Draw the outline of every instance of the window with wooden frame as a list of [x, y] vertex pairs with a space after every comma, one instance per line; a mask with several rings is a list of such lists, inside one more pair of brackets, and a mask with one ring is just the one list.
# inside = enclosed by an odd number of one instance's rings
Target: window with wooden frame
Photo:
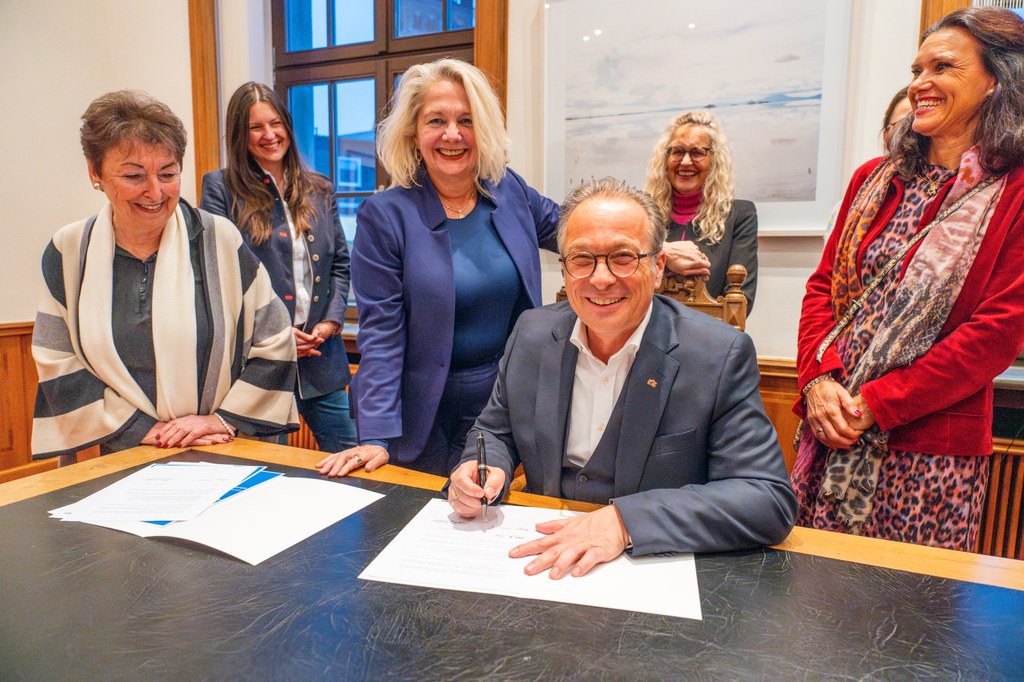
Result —
[[287, 104], [294, 120], [296, 146], [309, 166], [332, 180], [345, 235], [351, 242], [356, 231], [355, 217], [359, 204], [376, 190], [386, 187], [390, 181], [376, 160], [376, 129], [400, 75], [411, 65], [449, 56], [473, 62], [475, 0], [272, 0], [275, 89]]

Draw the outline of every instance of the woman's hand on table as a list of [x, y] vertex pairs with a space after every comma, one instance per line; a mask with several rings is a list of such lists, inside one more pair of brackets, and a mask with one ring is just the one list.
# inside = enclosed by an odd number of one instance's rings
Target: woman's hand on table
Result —
[[387, 463], [389, 459], [388, 450], [378, 445], [360, 445], [353, 448], [331, 454], [320, 461], [315, 465], [321, 474], [331, 477], [338, 477], [347, 475], [359, 467], [363, 467], [367, 472], [371, 472]]
[[665, 242], [663, 249], [667, 257], [667, 266], [670, 271], [682, 276], [689, 276], [693, 275], [706, 277], [710, 276], [710, 262], [707, 256], [691, 241], [678, 241], [674, 242]]
[[805, 395], [806, 420], [818, 440], [832, 449], [847, 449], [855, 443], [866, 427], [859, 428], [865, 417], [863, 400], [853, 398], [839, 382], [826, 380], [814, 384]]
[[459, 465], [451, 475], [448, 490], [448, 500], [454, 510], [461, 516], [471, 518], [479, 515], [483, 511], [482, 500], [485, 496], [489, 504], [495, 500], [504, 488], [505, 478], [505, 472], [499, 468], [487, 466], [487, 481], [484, 487], [479, 486], [479, 475], [477, 462], [470, 460]]
[[233, 441], [233, 434], [227, 433], [223, 424], [215, 415], [191, 415], [164, 422], [158, 422], [153, 426], [142, 440], [141, 444], [165, 448], [169, 448], [223, 444]]

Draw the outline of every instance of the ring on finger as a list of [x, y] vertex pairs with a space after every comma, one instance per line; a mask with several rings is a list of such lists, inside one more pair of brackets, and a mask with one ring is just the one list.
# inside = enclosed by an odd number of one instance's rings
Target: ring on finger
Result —
[[820, 427], [816, 429], [816, 433], [820, 434], [824, 434], [824, 429]]
[[459, 498], [456, 490], [455, 492], [454, 488], [452, 489], [453, 495], [453, 503], [459, 501]]
[[359, 455], [355, 455], [352, 459], [358, 464], [362, 464], [362, 460], [360, 456]]

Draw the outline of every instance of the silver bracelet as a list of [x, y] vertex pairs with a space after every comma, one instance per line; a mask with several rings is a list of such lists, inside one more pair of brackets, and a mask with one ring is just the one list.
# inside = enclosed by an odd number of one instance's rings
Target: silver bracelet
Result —
[[812, 387], [824, 381], [835, 381], [835, 378], [829, 373], [825, 373], [813, 379], [806, 384], [801, 391], [801, 395], [805, 397]]
[[215, 412], [213, 414], [220, 421], [228, 435], [234, 437], [236, 432], [236, 431], [219, 413]]

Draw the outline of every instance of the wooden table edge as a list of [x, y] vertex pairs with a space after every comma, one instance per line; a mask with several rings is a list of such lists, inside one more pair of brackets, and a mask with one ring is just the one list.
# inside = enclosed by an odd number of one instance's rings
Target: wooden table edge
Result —
[[[806, 554], [884, 568], [1024, 591], [1024, 561], [849, 535], [807, 528], [797, 527], [775, 549]], [[0, 506], [6, 505], [167, 457], [184, 450], [140, 446], [132, 449], [0, 484]], [[197, 450], [279, 465], [310, 469], [324, 456], [322, 452], [239, 439], [230, 444], [190, 448]], [[351, 477], [379, 481], [440, 492], [446, 479], [392, 465], [387, 465], [371, 473], [359, 469]], [[595, 510], [600, 506], [519, 492], [509, 494], [507, 502], [521, 505], [581, 511]]]

